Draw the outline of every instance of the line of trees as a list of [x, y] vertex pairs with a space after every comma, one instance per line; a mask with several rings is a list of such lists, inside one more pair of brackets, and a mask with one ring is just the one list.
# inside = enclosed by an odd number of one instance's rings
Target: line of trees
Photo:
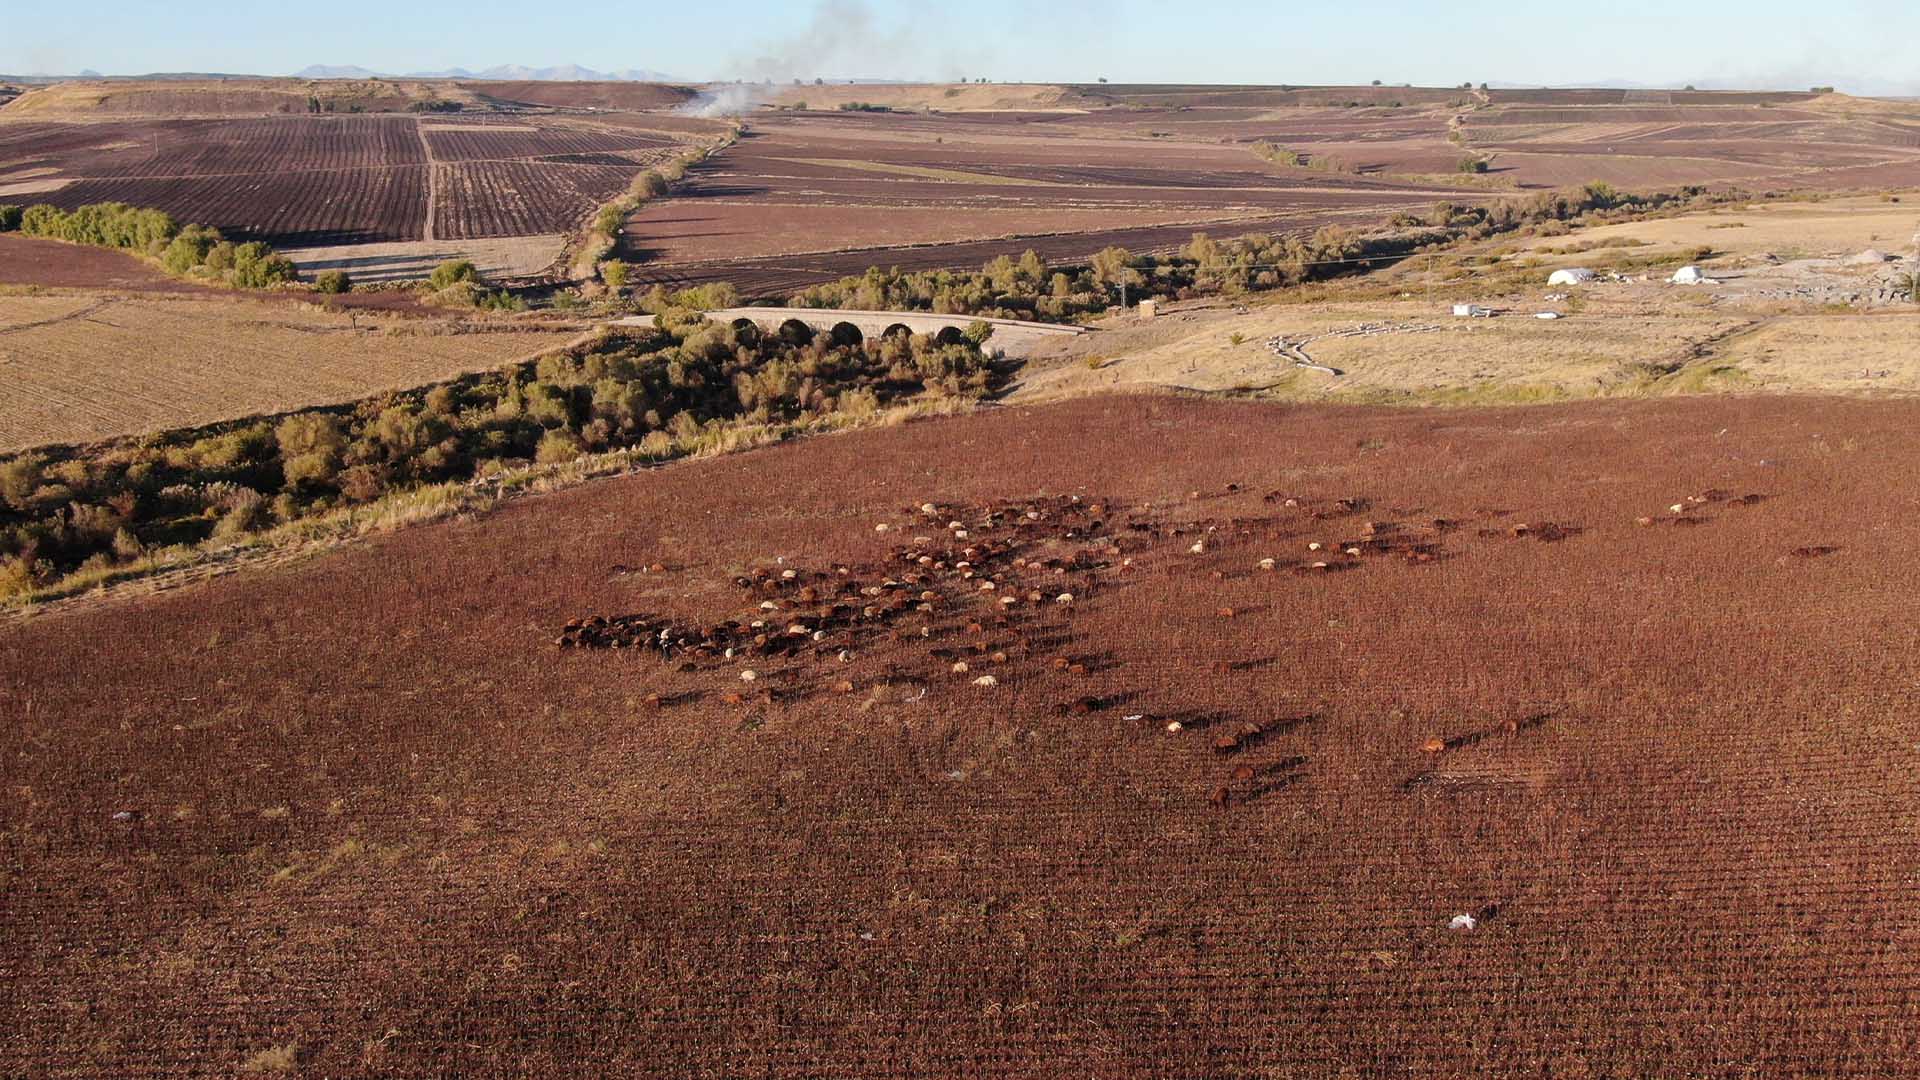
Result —
[[210, 227], [190, 224], [183, 227], [163, 211], [117, 203], [86, 204], [68, 212], [44, 203], [26, 207], [0, 206], [0, 232], [18, 231], [26, 235], [133, 252], [158, 259], [166, 269], [177, 275], [213, 277], [243, 288], [265, 288], [299, 279], [294, 265], [262, 242], [235, 244]]
[[863, 416], [916, 397], [976, 397], [988, 392], [997, 372], [973, 341], [944, 342], [925, 336], [882, 338], [860, 344], [839, 343], [823, 333], [800, 341], [711, 323], [696, 311], [676, 307], [663, 310], [652, 329], [607, 336], [587, 346], [550, 353], [532, 362], [336, 407], [121, 440], [90, 447], [0, 456], [0, 600], [30, 592], [74, 573], [108, 573], [169, 546], [235, 542], [259, 531], [431, 485], [491, 475], [530, 463], [561, 463], [585, 452], [632, 448], [662, 458], [712, 447], [743, 428], [767, 430]]
[[[599, 208], [574, 265], [576, 278], [586, 279], [598, 271], [605, 278], [604, 268], [619, 261], [607, 257], [617, 251], [624, 222], [649, 202], [669, 194], [673, 185], [681, 181], [688, 170], [735, 143], [743, 129], [737, 126], [710, 145], [690, 149], [671, 159], [638, 173], [624, 194]], [[620, 277], [623, 286], [625, 267], [613, 272]], [[618, 288], [613, 282], [605, 282], [611, 287]]]
[[806, 288], [790, 297], [792, 306], [865, 310], [912, 310], [1046, 321], [1068, 321], [1101, 313], [1126, 300], [1236, 296], [1358, 273], [1429, 247], [1532, 228], [1563, 230], [1576, 219], [1599, 220], [1751, 197], [1738, 191], [1712, 192], [1696, 187], [1648, 195], [1625, 195], [1600, 182], [1578, 189], [1550, 192], [1473, 207], [1441, 202], [1425, 215], [1402, 214], [1391, 219], [1385, 232], [1367, 236], [1347, 227], [1327, 226], [1311, 234], [1248, 234], [1220, 241], [1200, 232], [1172, 255], [1135, 255], [1118, 246], [1104, 249], [1083, 263], [1053, 267], [1031, 249], [1017, 258], [1002, 255], [975, 271], [868, 269], [864, 274]]

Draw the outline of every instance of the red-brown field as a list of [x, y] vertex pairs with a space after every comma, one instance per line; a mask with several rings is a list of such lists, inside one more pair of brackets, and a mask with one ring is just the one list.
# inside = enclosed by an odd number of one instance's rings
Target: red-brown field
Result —
[[[909, 268], [968, 267], [1029, 246], [1053, 261], [1076, 261], [1109, 244], [1158, 253], [1184, 244], [1194, 232], [1297, 231], [1332, 223], [1365, 224], [1400, 210], [1599, 181], [1634, 190], [1723, 183], [1765, 189], [1883, 187], [1920, 182], [1920, 109], [1804, 94], [1493, 92], [1347, 88], [1283, 91], [1269, 88], [1077, 87], [1030, 111], [939, 112], [940, 95], [916, 113], [789, 112], [755, 117], [750, 135], [694, 172], [672, 199], [648, 206], [627, 223], [627, 250], [645, 280], [678, 284], [730, 280], [750, 295], [774, 296], [875, 265]], [[1331, 167], [1303, 168], [1275, 164], [1254, 153], [1262, 142]], [[1491, 158], [1489, 173], [1463, 179], [1456, 167], [1467, 154]], [[801, 105], [820, 88], [802, 87], [782, 93], [787, 105]], [[1059, 214], [1048, 228], [1032, 225], [1035, 212]]]
[[[1107, 396], [859, 432], [653, 471], [166, 594], [42, 614], [0, 628], [0, 752], [4, 757], [0, 1074], [224, 1077], [265, 1061], [325, 1076], [1911, 1076], [1920, 957], [1917, 679], [1920, 409], [1913, 402], [1727, 397], [1487, 411], [1338, 410]], [[564, 648], [555, 639], [588, 616], [633, 616], [687, 650]], [[740, 656], [697, 647], [734, 619]], [[615, 631], [587, 623], [566, 637], [604, 643]]]
[[[1744, 186], [1755, 190], [1885, 188], [1920, 183], [1920, 106], [1836, 95], [1622, 91], [1482, 91], [1407, 87], [978, 86], [783, 86], [738, 142], [629, 220], [624, 245], [640, 283], [732, 281], [750, 296], [777, 296], [873, 266], [969, 267], [1030, 246], [1053, 261], [1077, 261], [1110, 244], [1159, 253], [1183, 244], [1193, 232], [1303, 231], [1329, 224], [1368, 224], [1405, 210], [1601, 180], [1634, 191], [1691, 184]], [[27, 93], [0, 112], [0, 200], [72, 206], [111, 199], [147, 206], [291, 249], [572, 233], [648, 165], [724, 131], [725, 122], [681, 114], [689, 88], [623, 83], [283, 83], [204, 85], [64, 84]], [[388, 110], [379, 115], [284, 115], [293, 103]], [[897, 112], [838, 112], [863, 97], [886, 99]], [[1260, 144], [1302, 156], [1309, 167], [1282, 165], [1255, 151]], [[1462, 177], [1457, 168], [1467, 155], [1488, 160], [1488, 173]], [[397, 113], [434, 102], [460, 104], [460, 112]]]
[[422, 239], [431, 205], [435, 214], [431, 235], [444, 240], [537, 235], [572, 230], [599, 205], [626, 189], [643, 167], [669, 155], [690, 136], [549, 116], [480, 116], [373, 115], [215, 119], [0, 123], [0, 192], [11, 177], [22, 177], [22, 193], [1, 198], [71, 207], [108, 200], [159, 208], [182, 220], [212, 225], [239, 239], [259, 239], [290, 249]]
[[96, 288], [135, 293], [164, 292], [205, 293], [213, 290], [166, 274], [162, 269], [122, 252], [9, 234], [0, 234], [0, 285], [37, 286], [60, 288]]

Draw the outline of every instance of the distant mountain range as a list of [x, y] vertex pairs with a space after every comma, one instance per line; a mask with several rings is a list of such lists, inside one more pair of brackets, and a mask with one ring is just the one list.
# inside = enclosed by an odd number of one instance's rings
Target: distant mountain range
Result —
[[519, 65], [501, 65], [478, 71], [456, 68], [439, 71], [425, 71], [402, 74], [375, 71], [357, 66], [313, 65], [294, 73], [292, 77], [304, 79], [363, 79], [386, 78], [449, 79], [484, 81], [617, 81], [679, 83], [688, 81], [664, 73], [641, 69], [628, 69], [612, 72], [601, 72], [572, 64], [553, 67], [535, 68]]

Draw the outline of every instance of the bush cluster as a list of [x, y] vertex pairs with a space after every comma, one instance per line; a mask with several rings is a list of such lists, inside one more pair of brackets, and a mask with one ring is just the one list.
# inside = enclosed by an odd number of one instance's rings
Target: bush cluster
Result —
[[747, 425], [769, 430], [843, 415], [860, 416], [919, 395], [976, 397], [988, 391], [995, 371], [973, 342], [897, 336], [849, 346], [822, 334], [802, 342], [710, 323], [697, 312], [675, 307], [660, 312], [653, 327], [495, 371], [337, 407], [62, 450], [0, 457], [0, 598], [43, 586], [75, 572], [108, 572], [163, 547], [240, 540], [251, 533], [427, 485], [491, 475], [520, 464], [563, 462], [585, 452], [633, 448], [661, 456], [705, 450]]
[[1621, 194], [1602, 182], [1569, 191], [1547, 192], [1485, 206], [1436, 205], [1427, 215], [1397, 215], [1383, 234], [1366, 236], [1347, 228], [1329, 226], [1307, 236], [1251, 234], [1221, 241], [1199, 232], [1177, 254], [1136, 256], [1116, 246], [1101, 251], [1084, 265], [1050, 266], [1031, 249], [1018, 258], [1000, 256], [977, 271], [912, 271], [870, 268], [865, 274], [807, 288], [790, 297], [792, 306], [865, 310], [912, 310], [1044, 321], [1066, 321], [1103, 312], [1122, 301], [1240, 295], [1356, 273], [1427, 247], [1533, 228], [1545, 233], [1563, 231], [1571, 221], [1602, 220], [1717, 202], [1745, 200], [1751, 196], [1736, 191], [1710, 192], [1698, 187], [1644, 196]]
[[180, 226], [170, 215], [158, 210], [133, 207], [119, 202], [83, 205], [70, 212], [43, 203], [24, 208], [0, 207], [0, 231], [7, 231], [6, 221], [27, 235], [129, 251], [157, 258], [174, 274], [216, 277], [243, 288], [264, 288], [298, 279], [294, 265], [262, 242], [236, 244], [223, 238], [217, 230], [199, 225]]
[[1104, 248], [1083, 265], [1053, 268], [1031, 249], [1017, 259], [1001, 255], [977, 271], [914, 271], [870, 269], [863, 275], [807, 288], [791, 298], [794, 306], [872, 310], [924, 310], [938, 313], [1053, 321], [1098, 314], [1121, 302], [1153, 297], [1182, 298], [1274, 288], [1350, 271], [1368, 256], [1385, 255], [1386, 245], [1366, 242], [1351, 230], [1327, 227], [1307, 237], [1253, 234], [1219, 242], [1200, 232], [1176, 256], [1136, 256], [1119, 247]]

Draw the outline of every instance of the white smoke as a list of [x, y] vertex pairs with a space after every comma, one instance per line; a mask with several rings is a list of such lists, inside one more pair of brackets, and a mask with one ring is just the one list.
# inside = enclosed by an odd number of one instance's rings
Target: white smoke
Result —
[[678, 114], [711, 119], [719, 119], [739, 117], [756, 109], [771, 97], [773, 88], [765, 84], [740, 83], [709, 86], [676, 110]]

